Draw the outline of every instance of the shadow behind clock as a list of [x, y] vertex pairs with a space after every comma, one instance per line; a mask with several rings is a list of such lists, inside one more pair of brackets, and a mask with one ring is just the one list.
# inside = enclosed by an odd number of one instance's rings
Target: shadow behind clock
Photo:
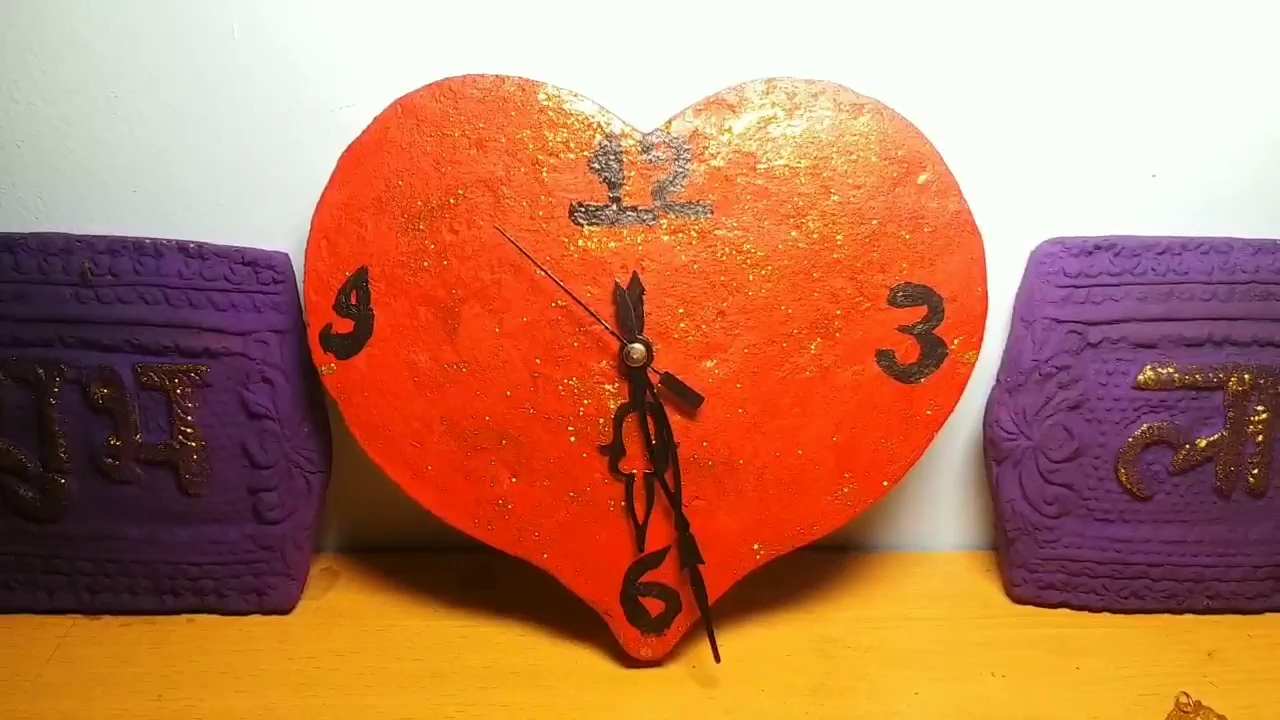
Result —
[[[549, 575], [530, 564], [489, 547], [452, 528], [415, 502], [369, 458], [352, 436], [335, 404], [328, 398], [333, 442], [333, 466], [324, 521], [323, 550], [350, 552], [357, 563], [401, 587], [455, 607], [516, 619], [548, 630], [565, 639], [593, 646], [623, 665], [640, 665], [622, 651], [603, 620], [583, 601]], [[750, 574], [716, 603], [717, 627], [729, 628], [821, 591], [839, 578], [860, 572], [862, 556], [843, 547], [819, 547], [781, 557]], [[423, 564], [421, 552], [440, 552], [439, 560]], [[699, 634], [690, 631], [681, 642], [700, 642]]]

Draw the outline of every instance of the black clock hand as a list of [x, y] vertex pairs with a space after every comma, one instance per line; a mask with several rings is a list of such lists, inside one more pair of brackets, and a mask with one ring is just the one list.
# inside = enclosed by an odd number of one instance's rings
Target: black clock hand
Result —
[[[539, 270], [549, 277], [567, 295], [625, 347], [629, 340], [616, 330], [520, 244], [515, 239], [499, 226], [495, 225], [495, 229], [514, 247]], [[649, 362], [648, 369], [659, 377], [658, 387], [669, 393], [695, 412], [704, 404], [706, 398], [672, 373], [660, 370]], [[634, 273], [628, 286], [639, 285], [638, 275]], [[640, 307], [643, 308], [643, 287], [639, 287]], [[640, 329], [634, 334], [639, 335], [643, 329], [643, 319], [636, 326]]]
[[[648, 526], [659, 486], [673, 513], [677, 537], [676, 544], [680, 568], [689, 575], [690, 588], [702, 617], [715, 662], [720, 663], [720, 654], [715, 636], [708, 591], [700, 567], [705, 564], [683, 507], [681, 478], [674, 434], [660, 396], [649, 378], [650, 371], [659, 377], [658, 386], [695, 410], [705, 402], [704, 397], [674, 375], [652, 367], [653, 347], [644, 336], [644, 286], [637, 272], [633, 273], [626, 287], [615, 281], [614, 298], [620, 332], [616, 330], [499, 226], [494, 226], [505, 239], [558, 286], [577, 304], [620, 342], [623, 367], [630, 398], [615, 411], [612, 440], [600, 449], [608, 454], [610, 472], [624, 482], [628, 510], [635, 533], [637, 549], [643, 556]], [[646, 513], [642, 519], [635, 503], [635, 473], [621, 470], [620, 463], [626, 452], [623, 431], [626, 417], [638, 413], [649, 469], [643, 471]], [[673, 471], [673, 482], [667, 482], [667, 470]]]
[[[625, 288], [615, 279], [614, 297], [620, 326], [630, 342], [643, 341], [648, 349], [647, 341], [643, 336], [645, 324], [644, 303], [645, 288], [638, 273], [634, 270]], [[663, 371], [654, 370], [658, 375], [658, 387], [676, 398], [687, 407], [696, 411], [705, 401], [704, 397], [673, 374]]]
[[705, 400], [703, 396], [672, 373], [662, 371], [658, 372], [659, 378], [658, 387], [676, 398], [690, 409], [696, 411], [704, 404]]
[[683, 507], [682, 477], [678, 456], [678, 446], [664, 407], [659, 400], [653, 405], [655, 425], [661, 439], [660, 444], [667, 446], [672, 477], [671, 485], [666, 482], [665, 473], [657, 478], [669, 506], [673, 512], [677, 539], [676, 543], [680, 566], [689, 576], [690, 588], [702, 619], [715, 662], [721, 661], [712, 618], [709, 596], [700, 567], [706, 564], [698, 546]]
[[[640, 274], [632, 270], [630, 281], [627, 281], [627, 287], [622, 287], [622, 283], [613, 280], [613, 291], [614, 303], [626, 298], [628, 311], [631, 321], [632, 336], [644, 336], [644, 283], [640, 281]], [[626, 330], [621, 333], [627, 334]]]
[[[626, 484], [626, 498], [639, 553], [645, 553], [645, 539], [655, 500], [655, 490], [659, 487], [673, 513], [676, 536], [677, 553], [681, 570], [688, 575], [692, 595], [702, 618], [714, 659], [719, 664], [720, 659], [708, 591], [700, 569], [705, 563], [683, 506], [682, 479], [678, 456], [678, 448], [666, 410], [648, 377], [641, 368], [627, 368], [630, 399], [619, 407], [614, 419], [613, 441], [601, 448], [609, 454], [611, 472]], [[626, 418], [633, 413], [637, 414], [650, 469], [643, 471], [645, 504], [645, 514], [642, 520], [637, 509], [634, 490], [635, 472], [623, 472], [618, 465], [626, 453], [623, 432]], [[668, 469], [672, 475], [671, 483], [667, 479]]]
[[[649, 469], [641, 470], [645, 507], [645, 514], [642, 521], [634, 504], [634, 489], [630, 493], [633, 503], [629, 508], [632, 517], [639, 552], [644, 552], [648, 526], [656, 499], [656, 482], [665, 477], [667, 469], [667, 455], [656, 448], [650, 424], [650, 411], [654, 406], [650, 399], [653, 387], [643, 368], [626, 367], [626, 372], [630, 401], [628, 405], [631, 411], [637, 415]], [[625, 441], [621, 438], [622, 428], [616, 428], [616, 440], [624, 445], [605, 447], [611, 458], [616, 454], [625, 453]], [[629, 477], [629, 486], [633, 488], [635, 476], [632, 472]]]
[[[651, 514], [655, 484], [660, 486], [674, 517], [677, 552], [680, 567], [689, 577], [690, 588], [704, 625], [715, 662], [720, 663], [720, 654], [715, 636], [708, 591], [700, 569], [705, 563], [683, 507], [682, 479], [674, 433], [661, 398], [650, 381], [644, 364], [635, 361], [623, 349], [623, 365], [630, 392], [629, 408], [638, 413], [640, 426], [651, 470], [644, 472], [645, 488], [649, 510], [643, 523], [636, 522], [633, 505], [632, 510], [638, 533], [645, 532]], [[620, 325], [629, 336], [629, 343], [640, 345], [642, 353], [649, 348], [648, 341], [637, 331], [644, 326], [643, 304], [644, 286], [638, 274], [634, 271], [626, 289], [616, 282], [614, 296]], [[621, 428], [615, 428], [615, 442], [622, 443]], [[606, 446], [613, 456], [619, 452], [619, 448]], [[643, 536], [638, 534], [640, 550], [643, 554]], [[668, 469], [672, 474], [671, 483], [667, 479]], [[642, 358], [651, 359], [651, 351]], [[634, 483], [634, 474], [626, 478]]]
[[638, 324], [643, 319], [643, 314], [637, 315], [628, 290], [615, 280], [614, 293], [614, 302], [617, 313], [618, 324], [621, 334], [627, 338], [627, 342], [633, 342], [639, 337], [642, 331], [638, 329]]

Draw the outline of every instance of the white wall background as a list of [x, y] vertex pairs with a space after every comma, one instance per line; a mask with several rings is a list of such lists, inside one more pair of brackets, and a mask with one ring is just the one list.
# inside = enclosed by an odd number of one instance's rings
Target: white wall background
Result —
[[[887, 501], [835, 540], [879, 547], [930, 549], [981, 547], [990, 543], [990, 514], [980, 462], [980, 414], [1004, 342], [1011, 300], [1029, 250], [1041, 239], [1066, 234], [1201, 234], [1280, 237], [1280, 3], [1254, 2], [1036, 2], [852, 2], [542, 1], [396, 2], [85, 0], [0, 0], [0, 229], [128, 234], [215, 241], [287, 250], [300, 266], [311, 213], [338, 155], [378, 112], [400, 95], [447, 75], [484, 72], [524, 75], [582, 92], [642, 128], [656, 126], [676, 111], [725, 86], [757, 77], [788, 75], [832, 80], [884, 101], [922, 129], [949, 163], [969, 201], [988, 248], [990, 312], [986, 347], [957, 412], [911, 475]], [[351, 545], [452, 542], [457, 539], [400, 494], [343, 436], [331, 496], [329, 541]]]

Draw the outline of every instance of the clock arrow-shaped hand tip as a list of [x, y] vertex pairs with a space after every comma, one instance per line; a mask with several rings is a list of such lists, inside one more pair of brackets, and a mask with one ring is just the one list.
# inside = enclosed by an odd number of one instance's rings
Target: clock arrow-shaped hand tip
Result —
[[642, 331], [637, 320], [637, 315], [630, 294], [615, 278], [614, 295], [614, 301], [617, 314], [618, 330], [628, 339], [634, 338]]
[[644, 297], [645, 293], [645, 289], [638, 272], [634, 270], [633, 271], [626, 288], [626, 292], [631, 302], [635, 318], [636, 334], [643, 334], [645, 327]]

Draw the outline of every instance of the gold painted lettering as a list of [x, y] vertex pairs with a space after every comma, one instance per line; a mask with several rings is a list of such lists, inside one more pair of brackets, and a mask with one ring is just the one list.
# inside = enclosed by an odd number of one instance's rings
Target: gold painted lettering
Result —
[[[61, 389], [67, 368], [56, 364], [23, 363], [16, 361], [0, 364], [0, 388], [7, 390], [19, 386], [33, 393], [37, 408], [37, 459], [10, 440], [0, 438], [0, 495], [13, 512], [29, 520], [37, 522], [56, 522], [65, 515], [70, 501], [70, 490], [66, 474], [70, 464], [67, 444], [60, 415]], [[7, 431], [9, 424], [0, 406], [0, 432]]]
[[1118, 457], [1116, 471], [1120, 484], [1137, 498], [1147, 499], [1152, 496], [1141, 479], [1140, 458], [1144, 451], [1157, 444], [1175, 448], [1169, 471], [1174, 475], [1182, 475], [1209, 462], [1215, 465], [1215, 489], [1226, 498], [1232, 495], [1243, 477], [1249, 495], [1263, 497], [1269, 489], [1274, 437], [1272, 410], [1280, 396], [1280, 372], [1275, 368], [1232, 364], [1210, 367], [1186, 366], [1162, 362], [1149, 364], [1138, 374], [1135, 385], [1138, 389], [1157, 391], [1215, 390], [1223, 392], [1224, 424], [1220, 431], [1204, 437], [1186, 439], [1187, 433], [1171, 421], [1145, 423], [1127, 440]]

